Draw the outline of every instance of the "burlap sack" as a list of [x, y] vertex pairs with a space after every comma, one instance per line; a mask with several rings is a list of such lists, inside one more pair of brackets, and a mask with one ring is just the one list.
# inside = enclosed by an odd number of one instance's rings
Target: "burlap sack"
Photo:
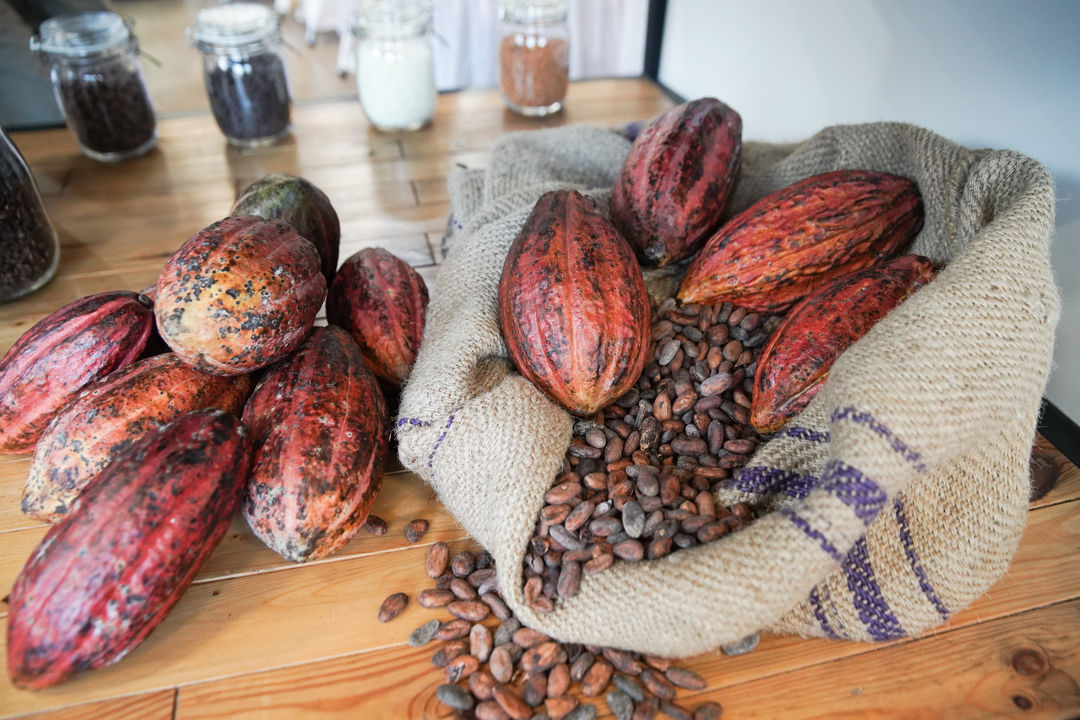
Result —
[[606, 201], [630, 142], [616, 133], [585, 126], [511, 134], [496, 143], [486, 170], [463, 170], [452, 176], [447, 255], [433, 290], [423, 345], [402, 399], [397, 427], [401, 462], [429, 482], [447, 508], [496, 559], [501, 592], [524, 623], [561, 640], [610, 645], [671, 657], [714, 649], [758, 630], [868, 640], [897, 638], [937, 625], [980, 595], [1005, 572], [1024, 528], [1029, 484], [1028, 461], [1040, 399], [1049, 370], [1059, 301], [1049, 268], [1048, 247], [1054, 209], [1051, 179], [1039, 163], [1010, 151], [971, 151], [915, 126], [884, 123], [829, 128], [803, 143], [786, 147], [747, 143], [733, 209], [809, 175], [842, 168], [864, 168], [901, 174], [916, 181], [925, 201], [926, 222], [912, 250], [945, 265], [938, 277], [883, 320], [834, 364], [826, 387], [804, 413], [761, 448], [718, 499], [744, 499], [763, 508], [760, 520], [716, 542], [641, 563], [622, 563], [582, 581], [580, 593], [543, 616], [523, 603], [522, 564], [543, 498], [559, 468], [571, 435], [572, 419], [520, 376], [508, 363], [497, 320], [496, 292], [505, 253], [540, 193], [557, 187], [577, 188]]

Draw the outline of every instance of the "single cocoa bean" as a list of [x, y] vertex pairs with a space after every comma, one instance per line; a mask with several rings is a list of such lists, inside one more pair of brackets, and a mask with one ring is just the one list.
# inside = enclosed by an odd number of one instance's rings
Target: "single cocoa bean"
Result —
[[384, 600], [379, 609], [377, 617], [379, 621], [384, 623], [394, 619], [404, 611], [408, 604], [409, 600], [408, 595], [399, 592], [391, 594]]
[[468, 620], [456, 619], [446, 623], [439, 628], [436, 636], [438, 640], [445, 642], [466, 637], [469, 633], [472, 625]]
[[582, 690], [583, 694], [589, 697], [595, 697], [601, 695], [606, 689], [611, 681], [613, 673], [612, 665], [605, 660], [601, 659], [596, 659], [585, 674], [581, 682]]
[[429, 527], [429, 522], [425, 519], [416, 519], [411, 521], [406, 525], [405, 532], [405, 536], [408, 542], [414, 544], [419, 542], [426, 533]]

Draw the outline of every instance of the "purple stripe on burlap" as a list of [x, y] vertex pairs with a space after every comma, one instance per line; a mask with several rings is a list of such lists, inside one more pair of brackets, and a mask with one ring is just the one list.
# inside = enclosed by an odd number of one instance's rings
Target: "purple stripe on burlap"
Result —
[[825, 613], [817, 588], [809, 592], [809, 599], [814, 617], [818, 620], [821, 628], [826, 637], [835, 638], [840, 637], [832, 628]]
[[868, 412], [860, 412], [850, 406], [834, 411], [831, 417], [831, 422], [836, 422], [840, 420], [848, 420], [854, 423], [865, 426], [889, 442], [890, 446], [908, 462], [912, 464], [918, 472], [925, 473], [927, 469], [926, 465], [922, 462], [921, 455], [901, 440], [887, 427], [882, 423], [878, 421]]
[[888, 499], [887, 494], [880, 486], [856, 468], [837, 460], [830, 460], [826, 465], [822, 475], [820, 487], [833, 495], [850, 507], [854, 513], [865, 525], [869, 525], [878, 515], [885, 506]]
[[807, 519], [799, 515], [789, 508], [782, 508], [779, 512], [788, 519], [808, 537], [818, 543], [818, 545], [838, 563], [843, 561], [844, 557], [826, 536], [818, 530], [812, 527]]
[[899, 621], [892, 612], [882, 593], [869, 560], [865, 537], [861, 537], [853, 546], [843, 564], [849, 590], [852, 592], [852, 603], [860, 619], [863, 623], [872, 639], [879, 641], [889, 640], [903, 637], [905, 633]]
[[744, 468], [728, 486], [729, 488], [749, 493], [763, 494], [779, 492], [796, 499], [804, 499], [817, 484], [817, 478], [811, 475], [803, 475], [793, 471], [765, 466], [756, 466], [749, 468]]
[[777, 433], [775, 437], [789, 437], [813, 443], [824, 443], [829, 442], [830, 436], [828, 432], [821, 432], [801, 426], [788, 426]]
[[944, 604], [937, 595], [925, 572], [914, 546], [902, 498], [897, 497], [894, 503], [895, 513], [899, 529], [899, 536], [904, 548], [909, 563], [919, 583], [920, 588], [928, 600], [935, 608], [943, 620], [948, 618], [949, 613]]
[[460, 410], [461, 406], [453, 409], [450, 414], [442, 432], [435, 443], [433, 448], [428, 458], [427, 465], [430, 469], [433, 465], [433, 458], [438, 448], [447, 435], [450, 428], [454, 421], [456, 412]]
[[399, 428], [406, 425], [424, 427], [428, 426], [431, 424], [418, 418], [400, 418], [395, 425]]

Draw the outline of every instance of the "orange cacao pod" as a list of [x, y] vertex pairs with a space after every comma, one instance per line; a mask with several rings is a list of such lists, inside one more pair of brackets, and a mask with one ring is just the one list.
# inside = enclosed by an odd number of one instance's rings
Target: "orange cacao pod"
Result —
[[591, 199], [575, 191], [559, 190], [541, 196], [507, 253], [498, 290], [499, 321], [510, 357], [522, 375], [568, 410], [579, 415], [589, 415], [611, 403], [636, 383], [646, 360], [649, 334], [649, 306], [641, 271], [631, 249]]
[[805, 407], [824, 385], [833, 362], [876, 323], [917, 289], [934, 278], [935, 271], [930, 260], [919, 255], [905, 255], [838, 278], [795, 306], [768, 339], [758, 359], [754, 380], [751, 407], [751, 424], [760, 432], [774, 432]]
[[684, 303], [714, 303], [727, 301], [761, 312], [777, 312], [785, 309], [837, 277], [883, 261], [902, 251], [923, 226], [923, 207], [917, 187], [907, 178], [880, 172], [857, 170], [841, 170], [811, 177], [762, 198], [729, 221], [709, 239], [687, 269], [677, 296]]

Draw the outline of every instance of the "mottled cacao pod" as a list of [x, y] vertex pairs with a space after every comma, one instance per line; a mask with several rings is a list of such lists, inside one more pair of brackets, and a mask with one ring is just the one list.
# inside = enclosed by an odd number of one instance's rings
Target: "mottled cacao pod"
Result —
[[207, 371], [230, 375], [243, 374], [261, 368], [295, 350], [309, 333], [326, 294], [326, 282], [320, 270], [320, 257], [314, 246], [282, 220], [266, 220], [253, 216], [236, 216], [216, 222], [188, 239], [165, 265], [158, 279], [155, 312], [159, 334], [174, 352], [189, 363]]
[[334, 276], [338, 262], [340, 241], [340, 225], [338, 216], [326, 194], [309, 181], [303, 178], [283, 173], [271, 173], [258, 180], [241, 192], [230, 211], [230, 215], [255, 215], [268, 220], [279, 219], [288, 223], [303, 237], [314, 245], [321, 259], [321, 271], [329, 287]]
[[653, 121], [634, 141], [617, 178], [612, 199], [612, 215], [616, 227], [646, 263], [661, 267], [692, 255], [720, 225], [725, 207], [738, 172], [741, 158], [741, 117], [736, 111], [714, 98], [704, 98], [676, 106]]
[[795, 306], [771, 335], [758, 358], [751, 403], [751, 424], [760, 432], [773, 432], [783, 427], [788, 420], [803, 409], [824, 385], [833, 362], [875, 324], [916, 290], [934, 278], [935, 272], [930, 259], [915, 255], [905, 255], [838, 278]]
[[377, 381], [350, 335], [338, 326], [318, 327], [299, 350], [270, 367], [249, 398], [242, 418], [255, 439], [256, 452], [242, 511], [254, 533], [269, 547], [290, 561], [301, 562], [329, 556], [344, 546], [364, 524], [380, 488], [387, 442], [385, 401]]
[[641, 270], [630, 248], [592, 200], [575, 191], [559, 190], [542, 195], [507, 252], [498, 290], [499, 322], [510, 357], [522, 375], [564, 407], [577, 415], [590, 415], [614, 401], [637, 381], [645, 362], [649, 342], [649, 306]]
[[203, 371], [186, 364], [174, 354], [170, 353], [141, 360], [88, 386], [56, 415], [37, 444], [22, 496], [22, 511], [29, 516], [52, 523], [68, 512], [69, 507], [91, 478], [107, 466], [117, 455], [149, 432], [194, 410], [211, 407], [238, 414], [251, 389], [249, 376], [226, 377]]
[[57, 412], [88, 384], [135, 361], [144, 351], [153, 327], [153, 314], [149, 300], [133, 292], [119, 291], [87, 296], [67, 305], [44, 318], [22, 335], [0, 361], [0, 453], [29, 453]]
[[225, 534], [238, 507], [251, 456], [251, 440], [235, 416], [216, 410], [196, 411], [146, 435], [125, 450], [90, 483], [63, 520], [50, 529], [22, 569], [11, 592], [8, 608], [7, 666], [10, 679], [19, 687], [37, 689], [58, 685], [80, 672], [112, 664], [137, 647], [171, 610]]
[[349, 257], [338, 271], [327, 297], [327, 315], [329, 322], [346, 329], [354, 338], [374, 374], [394, 388], [400, 387], [408, 376], [422, 340], [428, 296], [427, 287], [422, 277], [404, 261], [382, 248], [366, 248]]
[[711, 237], [687, 269], [677, 296], [681, 302], [712, 304], [727, 301], [761, 312], [783, 311], [837, 277], [879, 263], [903, 251], [922, 227], [924, 215], [920, 194], [912, 181], [899, 176], [865, 170], [843, 170], [810, 177], [763, 198], [730, 220]]

